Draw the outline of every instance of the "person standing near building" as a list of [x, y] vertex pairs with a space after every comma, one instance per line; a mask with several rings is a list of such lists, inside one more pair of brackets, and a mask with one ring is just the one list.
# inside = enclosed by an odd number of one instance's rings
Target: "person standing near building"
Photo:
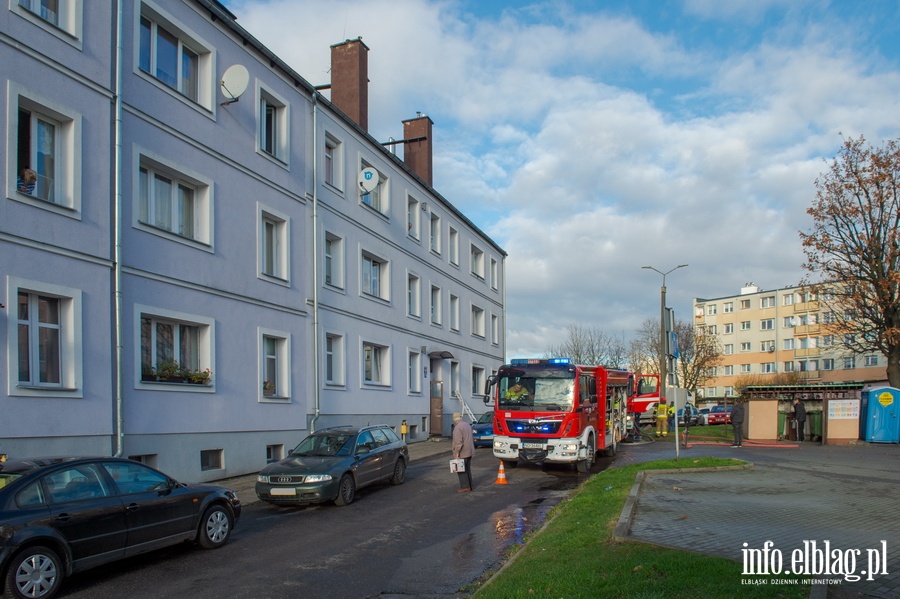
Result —
[[794, 423], [796, 430], [796, 436], [797, 440], [802, 442], [804, 440], [804, 436], [806, 416], [806, 412], [805, 405], [798, 399], [794, 399], [793, 406]]
[[656, 432], [657, 437], [661, 436], [666, 437], [667, 435], [668, 408], [666, 404], [666, 400], [662, 398], [657, 405], [656, 410], [656, 419], [657, 423]]
[[471, 467], [471, 459], [475, 453], [475, 449], [471, 425], [467, 422], [463, 420], [460, 413], [453, 413], [452, 451], [454, 458], [460, 458], [464, 460], [464, 472], [457, 472], [459, 480], [460, 487], [457, 492], [467, 492], [473, 490]]
[[732, 446], [733, 447], [742, 447], [742, 427], [744, 419], [744, 403], [738, 399], [735, 404], [731, 413], [731, 422], [733, 429], [734, 440]]

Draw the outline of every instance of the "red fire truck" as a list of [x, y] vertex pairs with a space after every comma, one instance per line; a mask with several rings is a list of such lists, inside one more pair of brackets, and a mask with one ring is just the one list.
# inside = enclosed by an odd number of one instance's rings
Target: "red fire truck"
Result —
[[575, 365], [567, 358], [546, 359], [515, 359], [500, 368], [487, 382], [485, 403], [494, 403], [494, 431], [493, 454], [511, 468], [520, 460], [536, 463], [548, 462], [574, 463], [579, 472], [589, 472], [598, 450], [608, 455], [615, 455], [618, 443], [625, 433], [625, 417], [634, 389], [634, 378], [630, 372], [598, 366]]
[[648, 419], [653, 422], [654, 414], [647, 414], [647, 409], [654, 409], [658, 403], [660, 398], [660, 374], [638, 374], [636, 377], [636, 394], [630, 403], [629, 414], [629, 418], [633, 418], [634, 425], [639, 426], [646, 423]]

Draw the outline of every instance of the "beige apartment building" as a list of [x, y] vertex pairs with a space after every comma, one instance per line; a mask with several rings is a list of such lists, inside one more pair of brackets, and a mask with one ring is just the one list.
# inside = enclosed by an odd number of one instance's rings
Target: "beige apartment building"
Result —
[[886, 357], [880, 353], [854, 354], [845, 346], [843, 336], [834, 330], [835, 314], [819, 301], [811, 289], [800, 287], [788, 287], [772, 290], [763, 290], [751, 283], [741, 289], [740, 294], [712, 299], [695, 298], [693, 302], [694, 325], [717, 337], [722, 353], [722, 359], [699, 393], [706, 398], [734, 396], [737, 387], [751, 378], [758, 384], [765, 384], [765, 379], [784, 373], [796, 373], [798, 380], [811, 383], [854, 382], [886, 382]]

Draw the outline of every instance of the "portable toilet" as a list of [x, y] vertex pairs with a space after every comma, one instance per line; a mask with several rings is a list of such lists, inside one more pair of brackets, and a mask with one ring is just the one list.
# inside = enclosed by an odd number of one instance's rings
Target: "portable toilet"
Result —
[[870, 388], [865, 394], [869, 395], [866, 400], [861, 403], [866, 406], [866, 412], [863, 416], [866, 422], [865, 441], [876, 443], [900, 443], [900, 389], [890, 387]]

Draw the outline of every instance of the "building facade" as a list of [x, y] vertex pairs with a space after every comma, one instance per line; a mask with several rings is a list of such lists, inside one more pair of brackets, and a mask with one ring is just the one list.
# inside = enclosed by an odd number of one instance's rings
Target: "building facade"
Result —
[[[367, 49], [360, 39], [332, 46], [332, 82], [323, 86], [309, 83], [243, 29], [224, 5], [212, 0], [146, 0], [131, 2], [13, 0], [0, 13], [0, 40], [5, 56], [5, 186], [0, 208], [0, 276], [3, 282], [0, 359], [7, 379], [0, 389], [0, 452], [11, 455], [112, 454], [134, 457], [186, 480], [212, 480], [253, 471], [282, 456], [309, 431], [333, 425], [385, 422], [414, 441], [449, 432], [451, 413], [482, 391], [484, 379], [504, 361], [504, 251], [431, 186], [431, 120], [422, 114], [403, 123], [403, 159], [367, 133]], [[378, 180], [366, 190], [357, 182], [364, 171]]]
[[777, 384], [784, 384], [785, 378], [793, 378], [799, 383], [822, 383], [879, 382], [886, 381], [886, 357], [881, 353], [854, 354], [845, 346], [842, 335], [835, 331], [835, 315], [820, 301], [812, 290], [802, 287], [789, 287], [773, 290], [763, 290], [749, 283], [738, 295], [709, 299], [695, 298], [693, 302], [694, 326], [715, 337], [722, 354], [722, 360], [713, 370], [702, 391], [706, 398], [735, 396], [735, 389], [751, 380], [758, 385], [775, 384], [774, 378], [781, 374], [781, 379]]

